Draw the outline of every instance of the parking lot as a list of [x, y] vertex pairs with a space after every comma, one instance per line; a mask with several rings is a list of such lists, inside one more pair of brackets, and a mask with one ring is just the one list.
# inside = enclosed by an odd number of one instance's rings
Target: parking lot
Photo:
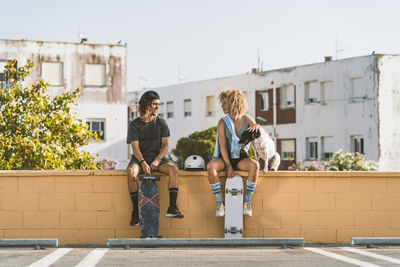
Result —
[[37, 250], [29, 248], [0, 248], [0, 266], [99, 266], [224, 266], [351, 266], [355, 265], [362, 266], [394, 266], [400, 264], [400, 247], [381, 247], [369, 249], [362, 247], [355, 248], [345, 247], [305, 247], [282, 249], [277, 247], [225, 248], [134, 248], [127, 250], [120, 248], [72, 248], [65, 247]]

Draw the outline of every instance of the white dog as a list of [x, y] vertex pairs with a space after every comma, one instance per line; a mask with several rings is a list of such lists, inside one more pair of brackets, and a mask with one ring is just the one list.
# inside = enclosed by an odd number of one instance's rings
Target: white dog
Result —
[[260, 157], [265, 163], [264, 165], [263, 172], [266, 173], [269, 168], [277, 171], [280, 164], [280, 155], [276, 152], [275, 145], [273, 141], [270, 137], [268, 133], [262, 128], [260, 128], [260, 131], [250, 132], [247, 130], [244, 131], [239, 142], [241, 144], [244, 146], [251, 142], [254, 149], [256, 153], [256, 156], [259, 161]]

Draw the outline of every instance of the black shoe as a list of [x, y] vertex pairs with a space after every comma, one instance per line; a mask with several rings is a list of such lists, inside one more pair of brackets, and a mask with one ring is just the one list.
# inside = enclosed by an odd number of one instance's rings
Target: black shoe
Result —
[[175, 218], [183, 218], [184, 216], [184, 214], [180, 211], [179, 210], [177, 206], [169, 206], [166, 214], [166, 217]]
[[132, 211], [132, 215], [130, 223], [131, 226], [135, 226], [139, 224], [139, 216], [138, 211], [134, 210]]

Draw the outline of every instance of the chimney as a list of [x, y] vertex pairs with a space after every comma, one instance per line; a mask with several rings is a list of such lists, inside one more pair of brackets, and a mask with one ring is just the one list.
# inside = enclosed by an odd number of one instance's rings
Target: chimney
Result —
[[331, 56], [325, 56], [325, 62], [332, 61], [333, 59], [333, 57]]

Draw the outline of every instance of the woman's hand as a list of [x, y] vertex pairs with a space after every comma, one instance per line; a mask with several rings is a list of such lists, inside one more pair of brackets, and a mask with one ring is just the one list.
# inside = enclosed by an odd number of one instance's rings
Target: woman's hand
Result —
[[248, 128], [247, 130], [251, 132], [255, 131], [259, 131], [261, 127], [260, 124], [254, 124], [254, 125]]
[[234, 172], [232, 166], [230, 165], [229, 164], [226, 168], [226, 174], [227, 178], [232, 178], [234, 176]]

